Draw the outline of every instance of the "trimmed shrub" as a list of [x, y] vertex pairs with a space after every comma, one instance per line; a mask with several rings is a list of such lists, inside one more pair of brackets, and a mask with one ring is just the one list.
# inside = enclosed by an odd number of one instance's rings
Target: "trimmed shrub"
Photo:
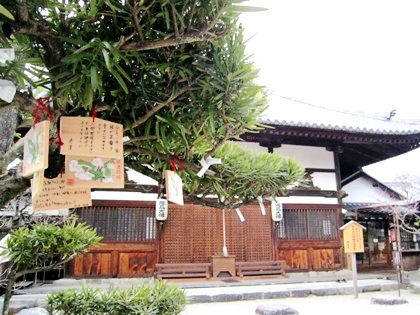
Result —
[[101, 315], [167, 315], [178, 315], [184, 310], [187, 301], [185, 293], [182, 289], [175, 285], [169, 284], [164, 281], [156, 281], [153, 285], [145, 284], [139, 287], [133, 287], [129, 289], [114, 289], [107, 291], [102, 291], [98, 289], [84, 287], [78, 290], [74, 289], [64, 290], [50, 293], [47, 297], [48, 310], [52, 314], [69, 315], [73, 314], [84, 315], [100, 314]]

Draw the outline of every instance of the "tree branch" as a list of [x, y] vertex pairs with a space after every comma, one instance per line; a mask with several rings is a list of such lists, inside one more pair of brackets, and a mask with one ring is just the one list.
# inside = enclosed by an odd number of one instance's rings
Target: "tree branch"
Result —
[[217, 24], [218, 20], [212, 20], [204, 25], [202, 28], [196, 31], [191, 31], [186, 33], [182, 35], [177, 36], [173, 35], [173, 37], [168, 39], [159, 40], [153, 41], [147, 41], [142, 43], [136, 42], [127, 43], [122, 45], [117, 49], [128, 52], [131, 51], [144, 51], [158, 49], [160, 48], [177, 46], [183, 44], [192, 43], [205, 40], [212, 40], [216, 38], [224, 36], [226, 32], [217, 33], [217, 34], [208, 32]]
[[14, 172], [8, 171], [8, 172], [0, 176], [0, 208], [3, 208], [4, 205], [26, 189], [31, 185], [29, 179], [22, 177], [17, 177]]
[[62, 261], [54, 263], [50, 265], [41, 267], [36, 267], [31, 269], [27, 269], [20, 271], [16, 273], [16, 278], [17, 278], [26, 274], [39, 272], [44, 271], [49, 271], [53, 269], [58, 266], [63, 265], [71, 260], [77, 256], [81, 254], [79, 253], [74, 253], [66, 259]]
[[35, 38], [42, 44], [45, 51], [43, 59], [48, 69], [58, 74], [61, 70], [53, 67], [59, 64], [62, 57], [62, 42], [54, 34], [52, 29], [45, 23], [38, 21], [31, 20], [30, 17], [27, 4], [27, 0], [16, 0], [17, 6], [16, 20], [12, 24], [15, 32]]
[[[22, 154], [23, 150], [24, 140], [24, 138], [21, 138], [0, 158], [0, 172], [1, 174], [2, 170], [4, 171], [9, 164], [11, 162]], [[0, 178], [2, 178], [2, 175], [0, 174]]]
[[[132, 128], [135, 128], [139, 126], [144, 123], [163, 108], [169, 105], [186, 92], [191, 91], [191, 86], [198, 81], [201, 77], [201, 75], [200, 75], [188, 84], [186, 87], [182, 88], [175, 93], [171, 94], [171, 96], [165, 102], [157, 103], [156, 102], [157, 105], [150, 110], [144, 115], [141, 117], [137, 118], [131, 127]], [[127, 127], [125, 129], [124, 127], [124, 132], [130, 130], [130, 129], [131, 128]]]
[[233, 137], [234, 133], [232, 129], [228, 129], [223, 139], [216, 144], [211, 151], [206, 154], [209, 155], [213, 155], [217, 150], [221, 148], [221, 147], [225, 142], [229, 140]]
[[[29, 113], [33, 115], [34, 115], [37, 105], [37, 101], [33, 97], [33, 96], [27, 93], [16, 91], [13, 101], [12, 106], [15, 106], [21, 110], [21, 111]], [[5, 108], [3, 107], [11, 106], [10, 104], [0, 100], [0, 108]]]
[[[159, 160], [163, 161], [167, 161], [169, 162], [171, 158], [169, 155], [162, 154], [157, 152], [153, 152], [147, 149], [143, 148], [138, 148], [134, 147], [126, 150], [126, 152], [132, 152], [144, 154], [158, 157]], [[188, 168], [196, 172], [200, 171], [200, 167], [186, 160], [182, 160], [183, 164]]]

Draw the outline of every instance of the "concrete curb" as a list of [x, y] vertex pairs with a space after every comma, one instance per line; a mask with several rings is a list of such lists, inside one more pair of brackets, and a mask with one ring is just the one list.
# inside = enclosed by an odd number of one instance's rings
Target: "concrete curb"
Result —
[[[277, 281], [272, 281], [265, 279], [259, 282], [251, 281], [245, 281], [241, 284], [221, 283], [184, 283], [178, 283], [185, 292], [189, 303], [200, 303], [223, 302], [254, 300], [266, 300], [296, 297], [346, 295], [354, 294], [353, 282], [350, 280], [346, 283], [336, 281], [329, 279], [328, 281], [306, 282], [302, 277], [301, 282], [290, 282], [292, 279], [281, 279]], [[84, 286], [89, 287], [95, 287], [103, 290], [107, 290], [115, 288], [126, 288], [146, 282], [151, 281], [126, 281], [121, 279], [117, 280], [88, 281], [68, 280], [63, 279], [52, 284], [45, 285], [30, 289], [13, 296], [11, 301], [11, 305], [17, 304], [21, 305], [24, 304], [33, 307], [45, 307], [47, 294], [53, 291], [58, 291], [68, 289], [77, 289]], [[358, 292], [381, 292], [398, 290], [398, 285], [396, 281], [382, 278], [372, 278], [358, 280]], [[410, 286], [411, 293], [420, 293], [420, 281], [413, 281]], [[0, 306], [3, 300], [0, 297]]]
[[[313, 288], [274, 288], [270, 291], [270, 286], [264, 286], [264, 290], [259, 290], [256, 288], [254, 292], [219, 293], [209, 294], [198, 294], [191, 290], [185, 289], [189, 303], [200, 303], [225, 302], [251, 300], [266, 299], [277, 299], [295, 297], [307, 297], [311, 295], [318, 296], [343, 295], [350, 295], [354, 293], [352, 284], [348, 284], [344, 286], [336, 287], [330, 284], [326, 284]], [[358, 284], [358, 293], [366, 292], [385, 291], [391, 291], [399, 289], [397, 283], [380, 283], [378, 284]]]

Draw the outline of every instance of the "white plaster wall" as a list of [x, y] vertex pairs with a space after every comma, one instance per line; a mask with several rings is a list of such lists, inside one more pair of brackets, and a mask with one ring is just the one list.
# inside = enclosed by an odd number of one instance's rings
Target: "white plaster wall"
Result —
[[134, 192], [114, 191], [92, 191], [91, 194], [91, 199], [94, 200], [117, 200], [140, 201], [156, 201], [157, 199], [157, 194], [149, 193]]
[[[314, 147], [290, 145], [283, 145], [279, 148], [275, 148], [273, 151], [274, 154], [278, 154], [293, 159], [305, 168], [316, 168], [320, 169], [333, 170], [335, 169], [334, 162], [334, 154], [321, 147]], [[335, 173], [331, 172], [327, 173], [321, 172], [316, 172], [311, 174], [314, 186], [318, 187], [323, 190], [337, 190], [337, 186]]]
[[[305, 168], [316, 168], [330, 170], [335, 170], [334, 159], [334, 153], [329, 151], [322, 147], [314, 147], [291, 145], [283, 145], [279, 148], [274, 148], [273, 154], [278, 154], [285, 157], [293, 159]], [[330, 172], [326, 173], [322, 172], [316, 172], [311, 175], [314, 185], [322, 190], [331, 190], [336, 191], [337, 189], [336, 176], [334, 172]], [[337, 204], [338, 202], [337, 198], [311, 197], [281, 197], [281, 202], [288, 203], [320, 204]], [[268, 152], [267, 148], [261, 147], [258, 143], [252, 142], [240, 142], [239, 145], [244, 148], [257, 152]]]
[[[274, 154], [278, 154], [286, 157], [291, 158], [299, 163], [304, 167], [307, 168], [334, 169], [334, 153], [326, 150], [325, 148], [321, 147], [298, 146], [296, 145], [283, 145], [279, 148], [274, 148], [273, 151]], [[254, 152], [268, 152], [268, 149], [265, 147], [261, 147], [258, 143], [254, 142], [235, 142], [240, 146], [244, 148], [248, 149]]]
[[393, 201], [388, 194], [379, 187], [373, 187], [373, 182], [366, 178], [359, 178], [342, 187], [342, 189], [349, 195], [343, 199], [343, 202], [350, 203], [354, 202], [361, 203], [384, 203]]
[[334, 153], [326, 150], [324, 147], [311, 147], [307, 146], [287, 145], [283, 145], [279, 148], [274, 148], [273, 152], [293, 159], [298, 162], [306, 168], [334, 169]]
[[[276, 154], [293, 159], [305, 168], [317, 168], [329, 170], [335, 170], [334, 161], [334, 157], [333, 153], [328, 151], [324, 148], [289, 145], [283, 145], [282, 147], [273, 149], [273, 154]], [[332, 172], [330, 173], [316, 172], [312, 174], [313, 184], [323, 190], [337, 190], [336, 175]], [[245, 143], [240, 143], [241, 146], [255, 152], [267, 152], [267, 148], [262, 147], [257, 143], [243, 142]]]
[[277, 197], [278, 202], [292, 204], [337, 204], [339, 199], [335, 198], [313, 197], [296, 196], [293, 196], [289, 197]]
[[254, 152], [263, 153], [268, 153], [268, 148], [260, 146], [259, 143], [253, 142], [234, 142], [237, 144], [241, 147], [252, 151]]
[[313, 180], [314, 186], [318, 187], [323, 190], [331, 190], [336, 191], [337, 189], [336, 181], [336, 177], [335, 173], [328, 173], [314, 172], [316, 173], [311, 174]]

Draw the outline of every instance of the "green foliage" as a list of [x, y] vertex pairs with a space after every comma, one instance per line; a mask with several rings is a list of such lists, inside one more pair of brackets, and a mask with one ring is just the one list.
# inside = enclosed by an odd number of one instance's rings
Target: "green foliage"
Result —
[[211, 166], [211, 170], [216, 172], [218, 176], [208, 176], [204, 179], [191, 181], [186, 180], [184, 188], [190, 192], [200, 192], [210, 195], [217, 195], [219, 202], [218, 207], [226, 208], [237, 207], [237, 204], [256, 199], [258, 196], [267, 197], [272, 197], [286, 194], [286, 190], [296, 186], [305, 184], [304, 177], [305, 171], [303, 167], [292, 159], [269, 153], [259, 153], [251, 152], [234, 142], [227, 142], [215, 153], [214, 157], [222, 159], [222, 164]]
[[107, 291], [85, 287], [80, 290], [73, 289], [50, 293], [47, 297], [47, 302], [50, 313], [66, 315], [75, 314], [100, 314], [117, 315], [121, 314], [162, 315], [175, 315], [179, 314], [184, 310], [187, 300], [184, 291], [175, 285], [169, 284], [164, 281], [157, 281], [153, 285], [147, 284], [129, 289], [115, 289]]
[[[51, 111], [58, 115], [75, 116], [90, 115], [93, 108], [98, 109], [98, 117], [123, 124], [124, 135], [131, 138], [124, 145], [125, 165], [152, 177], [162, 184], [164, 171], [169, 169], [170, 156], [176, 156], [186, 164], [186, 170], [182, 175], [187, 193], [194, 197], [199, 193], [215, 193], [226, 202], [239, 198], [245, 202], [257, 195], [278, 195], [301, 175], [293, 163], [283, 163], [283, 167], [291, 167], [289, 171], [267, 168], [273, 164], [277, 164], [275, 155], [264, 157], [266, 167], [250, 169], [246, 166], [256, 164], [251, 152], [241, 151], [242, 159], [240, 165], [244, 165], [246, 171], [241, 172], [230, 164], [238, 158], [233, 151], [222, 147], [227, 140], [238, 139], [244, 132], [262, 129], [257, 120], [267, 107], [267, 90], [254, 82], [259, 73], [246, 54], [242, 27], [237, 23], [241, 12], [257, 11], [261, 9], [242, 5], [246, 0], [195, 1], [191, 0], [123, 1], [117, 0], [70, 0], [63, 2], [55, 0], [42, 0], [24, 1], [4, 0], [4, 5], [17, 20], [11, 22], [14, 32], [11, 40], [0, 35], [0, 46], [15, 48], [18, 57], [0, 68], [0, 76], [18, 83], [21, 89], [48, 90], [53, 101]], [[200, 160], [207, 155], [218, 155], [226, 165], [217, 166], [215, 176], [198, 178], [196, 174], [201, 167]], [[249, 178], [264, 181], [253, 189], [248, 188]], [[265, 174], [280, 174], [277, 180]], [[243, 174], [240, 181], [236, 179], [237, 174]], [[254, 177], [258, 169], [263, 173]]]
[[12, 231], [10, 236], [7, 241], [7, 248], [5, 252], [13, 263], [13, 267], [18, 273], [26, 270], [30, 271], [37, 268], [41, 268], [60, 263], [70, 258], [83, 253], [87, 251], [90, 246], [98, 245], [102, 238], [96, 235], [96, 230], [84, 223], [77, 223], [75, 219], [61, 226], [57, 226], [52, 224], [36, 224], [30, 227], [22, 227]]
[[8, 18], [12, 20], [14, 20], [14, 18], [12, 14], [11, 14], [9, 10], [7, 10], [4, 6], [0, 4], [0, 14], [1, 14]]

